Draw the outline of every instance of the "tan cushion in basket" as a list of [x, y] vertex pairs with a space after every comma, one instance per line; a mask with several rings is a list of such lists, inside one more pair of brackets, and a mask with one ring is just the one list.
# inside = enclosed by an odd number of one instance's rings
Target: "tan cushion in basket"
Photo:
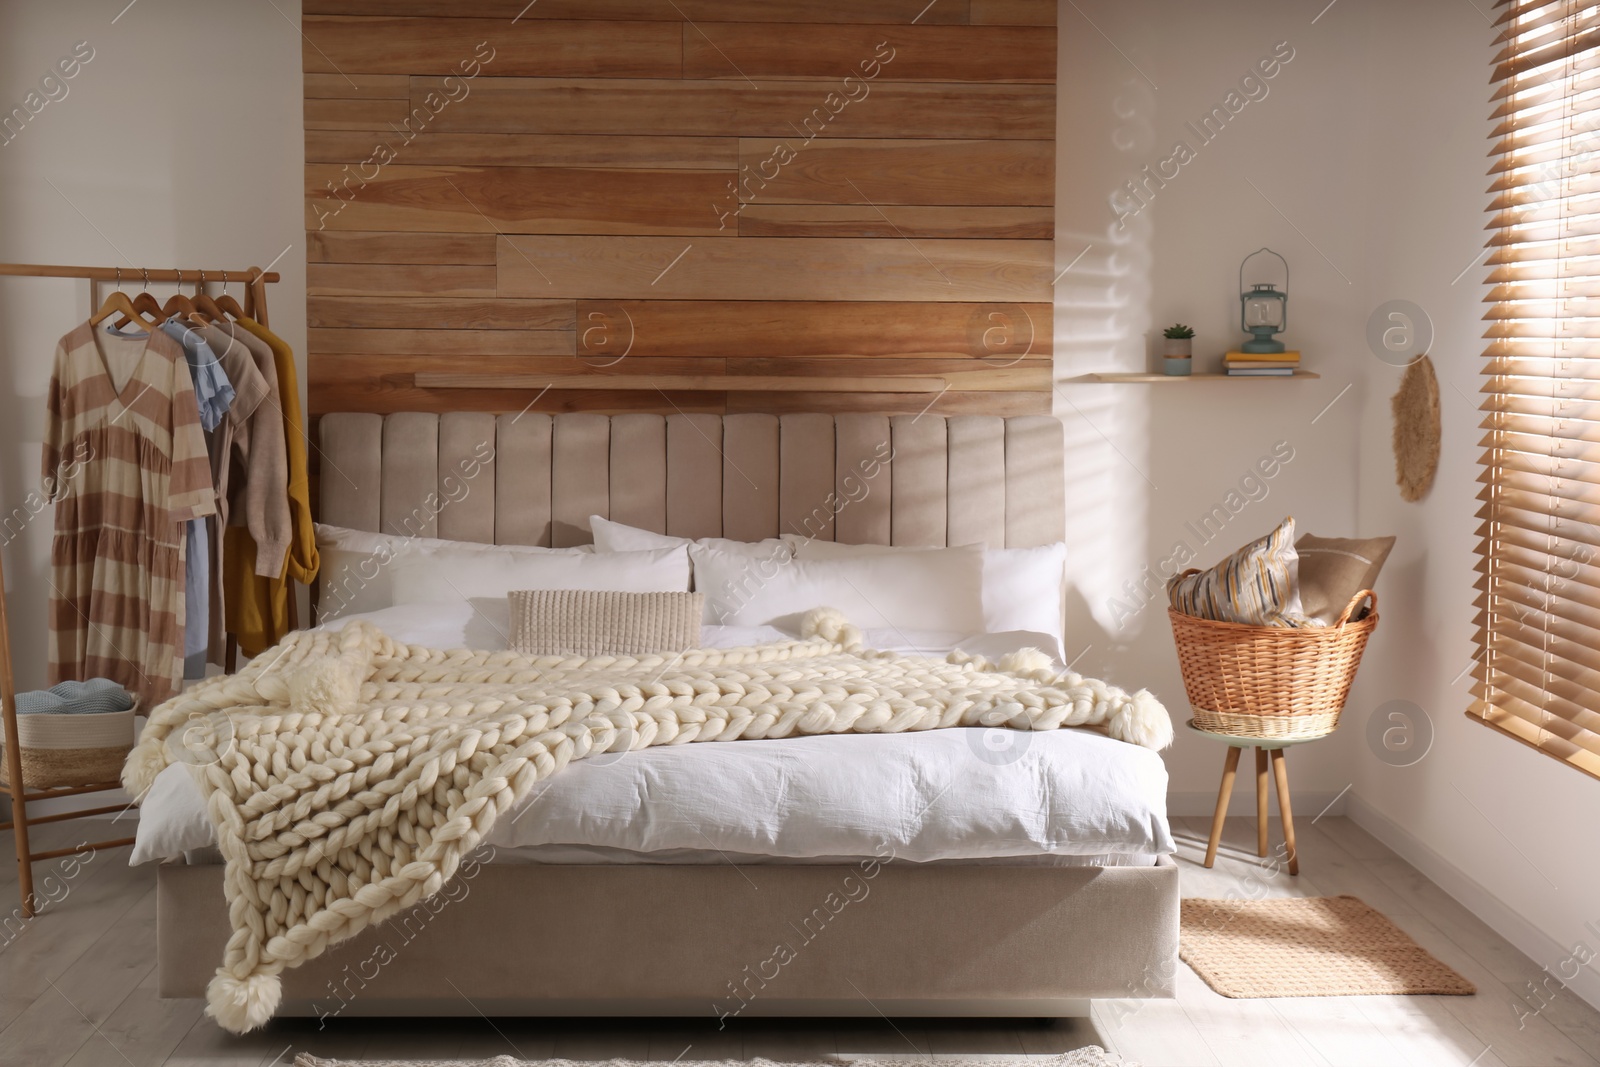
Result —
[[629, 592], [578, 590], [535, 590], [510, 592], [511, 648], [530, 655], [629, 655], [681, 651], [699, 646], [704, 595], [696, 592]]
[[1335, 624], [1352, 597], [1359, 591], [1373, 588], [1382, 567], [1395, 542], [1394, 536], [1365, 539], [1343, 538], [1326, 538], [1306, 533], [1295, 543], [1299, 559], [1299, 579], [1302, 610], [1310, 617], [1330, 625]]

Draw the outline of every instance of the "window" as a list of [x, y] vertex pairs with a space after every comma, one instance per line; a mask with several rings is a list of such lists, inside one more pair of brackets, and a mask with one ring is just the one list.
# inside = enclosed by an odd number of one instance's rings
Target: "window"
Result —
[[1600, 7], [1569, 0], [1499, 0], [1500, 53], [1494, 59], [1491, 257], [1482, 453], [1476, 684], [1469, 716], [1596, 777], [1600, 777]]

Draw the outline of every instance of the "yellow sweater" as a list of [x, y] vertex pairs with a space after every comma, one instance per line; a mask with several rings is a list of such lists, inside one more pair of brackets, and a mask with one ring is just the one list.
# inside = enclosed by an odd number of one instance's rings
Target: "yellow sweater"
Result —
[[292, 350], [281, 338], [250, 318], [240, 318], [238, 325], [263, 341], [272, 349], [279, 385], [288, 467], [287, 491], [290, 505], [291, 539], [282, 573], [273, 579], [255, 575], [255, 544], [246, 528], [231, 526], [225, 530], [223, 580], [228, 630], [235, 635], [241, 652], [248, 656], [258, 655], [298, 626], [291, 582], [311, 583], [320, 568], [310, 505], [306, 442], [299, 399], [298, 383]]

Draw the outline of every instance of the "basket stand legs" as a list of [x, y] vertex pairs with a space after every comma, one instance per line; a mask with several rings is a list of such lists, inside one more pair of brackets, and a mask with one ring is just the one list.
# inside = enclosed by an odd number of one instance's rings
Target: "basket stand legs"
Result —
[[1258, 826], [1257, 843], [1258, 857], [1267, 857], [1269, 853], [1269, 759], [1267, 750], [1257, 747], [1255, 751], [1257, 813]]
[[1288, 874], [1298, 875], [1298, 859], [1285, 757], [1283, 749], [1276, 749], [1269, 753], [1275, 774], [1278, 796], [1280, 813], [1283, 824], [1287, 856]]
[[1227, 809], [1232, 793], [1242, 748], [1229, 746], [1227, 754], [1204, 864], [1205, 868], [1213, 868], [1224, 825]]
[[[1257, 818], [1257, 850], [1260, 857], [1269, 855], [1269, 778], [1275, 778], [1280, 812], [1283, 824], [1287, 857], [1287, 870], [1290, 875], [1298, 875], [1299, 866], [1286, 764], [1283, 748], [1268, 749], [1257, 747], [1255, 751]], [[1205, 868], [1213, 868], [1220, 842], [1242, 752], [1246, 746], [1229, 745], [1226, 757], [1204, 863]]]

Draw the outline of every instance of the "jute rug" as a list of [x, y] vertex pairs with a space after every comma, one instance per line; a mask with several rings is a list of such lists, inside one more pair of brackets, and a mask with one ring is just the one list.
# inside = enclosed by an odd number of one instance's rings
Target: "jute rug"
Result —
[[[486, 1060], [420, 1061], [381, 1060], [377, 1061], [327, 1060], [302, 1053], [294, 1060], [294, 1067], [663, 1067], [663, 1063], [623, 1059], [578, 1062], [556, 1059], [528, 1061], [502, 1056]], [[1088, 1046], [1071, 1052], [1054, 1056], [1025, 1058], [1025, 1067], [1140, 1067], [1135, 1062], [1125, 1060], [1097, 1046]], [[676, 1067], [842, 1067], [847, 1061], [840, 1059], [816, 1061], [810, 1064], [778, 1063], [759, 1058], [747, 1060], [680, 1061]], [[1017, 1067], [1024, 1058], [1001, 1058], [976, 1056], [970, 1058], [940, 1055], [938, 1067]], [[930, 1067], [927, 1058], [914, 1060], [867, 1057], [854, 1059], [855, 1064], [867, 1063], [874, 1067]]]
[[1384, 995], [1472, 995], [1476, 987], [1418, 945], [1387, 918], [1354, 896], [1252, 900], [1182, 900], [1180, 955], [1214, 991], [1226, 997], [1241, 998]]

